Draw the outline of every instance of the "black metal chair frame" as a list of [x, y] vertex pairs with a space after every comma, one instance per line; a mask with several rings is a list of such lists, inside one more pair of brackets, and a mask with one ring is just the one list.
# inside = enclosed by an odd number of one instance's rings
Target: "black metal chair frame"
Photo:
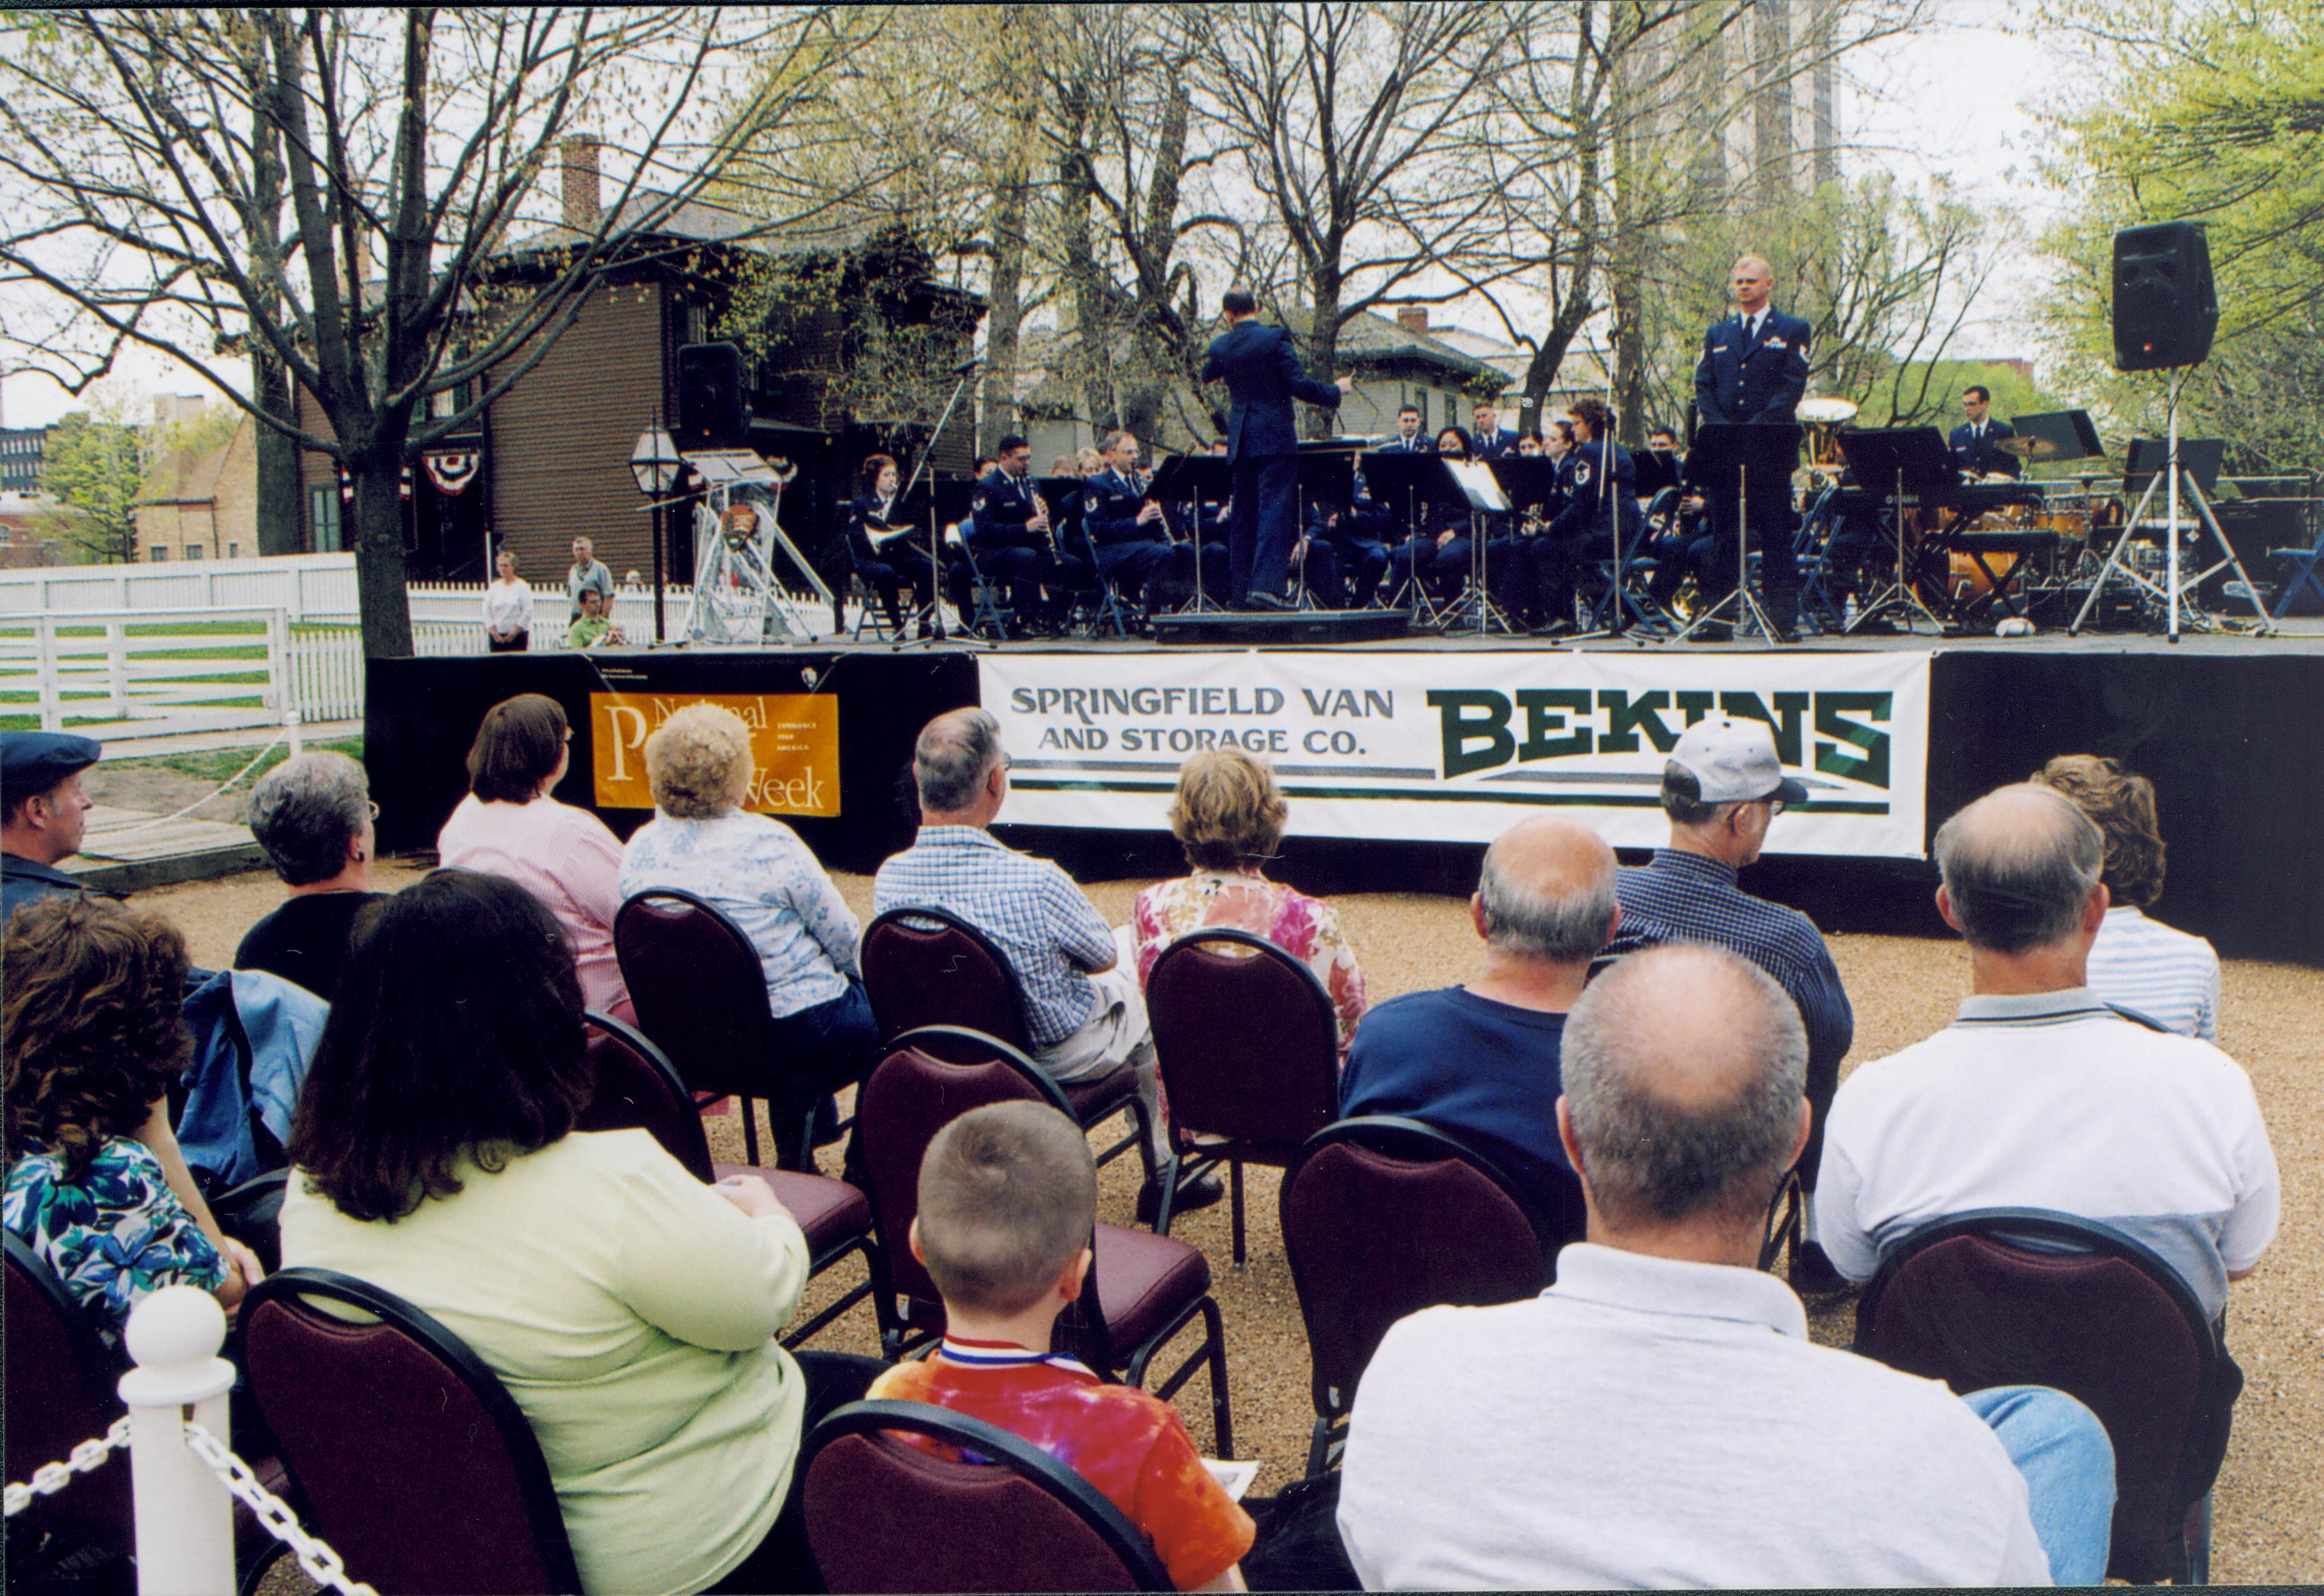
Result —
[[[619, 923], [622, 912], [633, 903], [657, 899], [680, 900], [709, 917], [747, 955], [754, 967], [760, 966], [760, 955], [747, 936], [729, 915], [695, 893], [673, 887], [650, 887], [630, 896], [616, 913], [615, 946], [618, 962], [620, 946]], [[687, 1087], [698, 1106], [707, 1106], [722, 1096], [733, 1095], [741, 1102], [747, 1161], [755, 1166], [761, 1161], [754, 1102], [762, 1101], [748, 1093]], [[813, 1171], [816, 1139], [816, 1113], [810, 1111], [806, 1117], [798, 1148], [787, 1150], [795, 1152], [802, 1170]], [[766, 1055], [770, 1066], [780, 1064], [773, 1056], [772, 1015], [769, 1010]], [[840, 1121], [837, 1130], [843, 1133], [853, 1124], [852, 1118]], [[759, 995], [762, 1009], [766, 1001], [762, 982]], [[771, 1099], [770, 1102], [770, 1130], [773, 1132]]]
[[[945, 910], [931, 907], [899, 907], [878, 915], [865, 927], [860, 946], [868, 946], [873, 932], [882, 926], [917, 919], [934, 922], [967, 938], [1002, 972], [1022, 1036], [1028, 1005], [1015, 968], [991, 938], [970, 922]], [[1123, 1093], [1092, 1105], [1088, 1117], [1074, 1116], [1087, 1129], [1093, 1129], [1119, 1112], [1130, 1113], [1132, 1122], [1130, 1134], [1102, 1149], [1095, 1158], [1101, 1167], [1129, 1151], [1137, 1150], [1150, 1177], [1155, 1172], [1152, 1153], [1153, 1139], [1148, 1109], [1133, 1084]], [[873, 997], [873, 1008], [883, 1032], [883, 1050], [893, 1042]], [[955, 1029], [980, 1037], [985, 1034], [961, 1028], [924, 1027], [920, 1029]], [[1020, 1043], [1008, 1044], [1021, 1052], [1030, 1051]], [[867, 966], [866, 987], [871, 989]]]
[[927, 1437], [982, 1456], [990, 1466], [1005, 1468], [1042, 1490], [1093, 1531], [1122, 1563], [1140, 1591], [1174, 1591], [1176, 1586], [1148, 1537], [1085, 1478], [1043, 1450], [986, 1421], [924, 1403], [868, 1399], [842, 1407], [821, 1422], [807, 1438], [797, 1465], [802, 1480], [809, 1479], [814, 1462], [826, 1445], [849, 1436], [902, 1432]]
[[413, 1340], [466, 1384], [494, 1421], [519, 1481], [540, 1554], [557, 1591], [582, 1589], [550, 1472], [528, 1419], [498, 1378], [466, 1343], [436, 1319], [406, 1300], [356, 1278], [325, 1269], [296, 1267], [279, 1271], [251, 1290], [239, 1309], [243, 1324], [252, 1324], [260, 1306], [281, 1297], [295, 1309], [302, 1297], [318, 1297], [355, 1307]]
[[[1204, 1321], [1204, 1339], [1154, 1390], [1158, 1398], [1167, 1401], [1206, 1363], [1209, 1370], [1214, 1430], [1221, 1458], [1231, 1456], [1231, 1422], [1222, 1316], [1213, 1295], [1207, 1291], [1168, 1317], [1148, 1341], [1122, 1354], [1104, 1317], [1097, 1288], [1098, 1271], [1095, 1263], [1086, 1274], [1080, 1299], [1060, 1317], [1088, 1364], [1106, 1378], [1120, 1367], [1124, 1383], [1142, 1388], [1152, 1360], [1199, 1315]], [[1033, 1088], [1048, 1106], [1074, 1120], [1071, 1105], [1061, 1089], [1022, 1052], [1004, 1041], [966, 1028], [931, 1026], [909, 1030], [885, 1046], [881, 1058], [909, 1048], [945, 1059], [964, 1051], [997, 1060]], [[935, 1330], [915, 1331], [898, 1311], [898, 1293], [887, 1268], [888, 1250], [907, 1241], [880, 1234], [880, 1279], [874, 1300], [881, 1320], [882, 1356], [896, 1361], [936, 1340]], [[876, 1230], [883, 1211], [875, 1190], [872, 1192]], [[868, 1158], [864, 1166], [867, 1188], [873, 1180]]]
[[[1237, 1139], [1181, 1146], [1174, 1126], [1171, 1135], [1169, 1156], [1163, 1168], [1164, 1191], [1153, 1227], [1157, 1234], [1167, 1235], [1181, 1187], [1222, 1162], [1229, 1167], [1232, 1259], [1239, 1266], [1246, 1260], [1243, 1176], [1244, 1161], [1274, 1162], [1277, 1157], [1270, 1149]], [[1177, 950], [1208, 943], [1245, 947], [1296, 973], [1314, 997], [1336, 1050], [1339, 1018], [1328, 992], [1311, 968], [1273, 942], [1251, 933], [1230, 927], [1204, 927], [1174, 940], [1157, 956], [1157, 969]], [[1338, 1057], [1333, 1057], [1333, 1114], [1339, 1112]]]
[[[679, 1155], [679, 1162], [707, 1185], [715, 1179], [715, 1169], [692, 1094], [663, 1051], [634, 1028], [609, 1015], [589, 1010], [583, 1022], [615, 1037], [647, 1061], [663, 1081], [676, 1103], [685, 1106], [684, 1122], [694, 1130], [687, 1149]], [[866, 1279], [781, 1338], [786, 1349], [795, 1349], [860, 1302], [872, 1296], [880, 1275], [876, 1244], [869, 1234], [853, 1237], [810, 1259], [810, 1279], [845, 1259], [852, 1253], [862, 1253], [866, 1264]]]
[[[1542, 1247], [1545, 1281], [1554, 1273], [1555, 1250], [1569, 1239], [1559, 1234], [1557, 1226], [1499, 1166], [1456, 1136], [1416, 1119], [1397, 1115], [1358, 1115], [1337, 1121], [1308, 1139], [1282, 1180], [1277, 1210], [1287, 1206], [1298, 1173], [1311, 1157], [1331, 1146], [1350, 1142], [1386, 1156], [1416, 1162], [1451, 1159], [1464, 1163], [1492, 1182], [1528, 1222]], [[1336, 1404], [1315, 1370], [1311, 1350], [1311, 1398], [1316, 1416], [1312, 1430], [1305, 1473], [1310, 1478], [1328, 1471], [1333, 1448], [1343, 1446], [1349, 1410], [1354, 1396], [1352, 1388], [1342, 1394]], [[1293, 1271], [1296, 1289], [1298, 1277], [1295, 1259]]]
[[[2199, 1349], [2198, 1405], [2189, 1422], [2168, 1509], [2174, 1545], [2186, 1546], [2180, 1529], [2200, 1510], [2202, 1528], [2198, 1545], [2186, 1548], [2187, 1566], [2181, 1582], [2209, 1583], [2209, 1492], [2189, 1499], [2181, 1482], [2195, 1462], [2196, 1445], [2215, 1416], [2223, 1352], [2218, 1329], [2177, 1269], [2149, 1247], [2120, 1231], [2101, 1222], [2052, 1210], [1998, 1207], [1969, 1211], [1934, 1221], [1901, 1238], [1884, 1256], [1858, 1300], [1858, 1324], [1868, 1322], [1895, 1275], [1911, 1258], [1931, 1247], [1965, 1235], [2015, 1246], [2028, 1251], [2088, 1255], [2124, 1260], [2148, 1277], [2170, 1298], [2184, 1318]], [[1876, 1355], [1859, 1342], [1850, 1349], [1865, 1356]]]

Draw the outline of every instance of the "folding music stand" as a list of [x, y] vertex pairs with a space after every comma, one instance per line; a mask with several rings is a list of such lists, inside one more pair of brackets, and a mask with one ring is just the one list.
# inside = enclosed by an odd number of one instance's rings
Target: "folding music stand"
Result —
[[[896, 523], [927, 521], [926, 552], [929, 561], [933, 591], [927, 595], [925, 609], [929, 621], [919, 638], [900, 646], [947, 646], [947, 635], [943, 609], [945, 567], [942, 542], [944, 528], [965, 521], [972, 512], [976, 486], [974, 479], [942, 477], [930, 475], [926, 477], [927, 485], [911, 494], [896, 509]], [[987, 617], [973, 612], [971, 616], [960, 618], [960, 643], [978, 642], [977, 625]], [[977, 609], [991, 610], [981, 577], [972, 586], [973, 601]], [[973, 561], [963, 539], [964, 558]], [[1001, 623], [996, 613], [991, 618], [996, 629]]]
[[1635, 492], [1639, 499], [1650, 501], [1665, 489], [1683, 485], [1684, 458], [1674, 451], [1660, 449], [1640, 449], [1632, 451]]
[[[1509, 503], [1520, 511], [1520, 525], [1523, 513], [1554, 500], [1561, 462], [1544, 456], [1526, 457], [1512, 453], [1485, 462]], [[1568, 617], [1551, 617], [1554, 620], [1572, 620]]]
[[1712, 423], [1700, 427], [1685, 463], [1685, 479], [1710, 503], [1715, 495], [1733, 494], [1737, 504], [1737, 585], [1731, 593], [1694, 618], [1671, 641], [1683, 641], [1711, 621], [1732, 602], [1737, 605], [1736, 620], [1751, 619], [1772, 642], [1783, 640], [1750, 588], [1748, 578], [1749, 530], [1748, 504], [1751, 482], [1778, 475], [1787, 485], [1798, 462], [1802, 429], [1798, 425]]
[[[1352, 503], [1354, 494], [1355, 458], [1367, 441], [1357, 438], [1302, 441], [1295, 462], [1301, 535], [1305, 536], [1305, 509], [1310, 503], [1344, 509]], [[1305, 611], [1319, 608], [1307, 583], [1306, 561], [1301, 560], [1293, 607]]]
[[[1406, 540], [1421, 535], [1420, 507], [1457, 489], [1444, 460], [1432, 451], [1385, 451], [1374, 449], [1362, 455], [1361, 466], [1375, 503], [1401, 507]], [[1419, 580], [1416, 559], [1411, 567], [1410, 584], [1419, 609], [1425, 613], [1425, 624], [1441, 624], [1441, 613]]]
[[1444, 460], [1439, 457], [1439, 464], [1469, 502], [1471, 515], [1470, 548], [1471, 573], [1466, 593], [1443, 623], [1448, 632], [1459, 629], [1473, 615], [1476, 633], [1480, 638], [1496, 630], [1514, 633], [1517, 629], [1492, 598], [1488, 585], [1488, 517], [1509, 512], [1512, 506], [1493, 473], [1492, 463], [1472, 460]]
[[1203, 586], [1204, 524], [1199, 508], [1205, 503], [1224, 503], [1231, 494], [1231, 463], [1225, 458], [1208, 455], [1179, 454], [1165, 459], [1148, 485], [1145, 497], [1161, 504], [1184, 504], [1192, 530], [1188, 536], [1194, 550], [1194, 597], [1182, 613], [1219, 613], [1224, 607], [1209, 598]]
[[1895, 555], [1894, 579], [1860, 605], [1854, 629], [1891, 610], [1901, 613], [1906, 632], [1914, 632], [1916, 617], [1925, 617], [1941, 633], [1947, 623], [1923, 600], [1909, 567], [1904, 508], [1908, 498], [1917, 503], [1940, 498], [1958, 475], [1944, 435], [1933, 427], [1843, 430], [1838, 438], [1849, 473], [1856, 484], [1887, 495], [1893, 517], [1891, 530]]
[[2094, 423], [2087, 410], [2075, 410], [2020, 415], [2012, 419], [2011, 425], [2020, 437], [2035, 439], [2051, 447], [2037, 457], [2044, 463], [2100, 457], [2105, 453]]

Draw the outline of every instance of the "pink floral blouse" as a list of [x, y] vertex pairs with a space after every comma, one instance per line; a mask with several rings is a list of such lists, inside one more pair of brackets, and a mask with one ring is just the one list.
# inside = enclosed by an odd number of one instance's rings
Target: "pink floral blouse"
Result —
[[1326, 903], [1263, 878], [1257, 872], [1237, 872], [1199, 870], [1189, 876], [1158, 883], [1138, 893], [1131, 919], [1141, 990], [1158, 954], [1173, 941], [1200, 928], [1226, 927], [1248, 931], [1265, 937], [1309, 965], [1331, 995], [1338, 1018], [1341, 1054], [1344, 1057], [1367, 1004], [1364, 980], [1333, 909]]

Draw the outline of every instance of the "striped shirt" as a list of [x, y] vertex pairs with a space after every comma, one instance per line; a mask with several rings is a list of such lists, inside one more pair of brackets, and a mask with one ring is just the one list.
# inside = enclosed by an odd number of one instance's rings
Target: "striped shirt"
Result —
[[1097, 994], [1084, 971], [1107, 969], [1119, 956], [1111, 928], [1072, 879], [1056, 863], [1011, 850], [980, 827], [923, 826], [913, 846], [884, 862], [874, 879], [874, 916], [899, 908], [932, 907], [965, 919], [998, 945], [1017, 975], [1025, 1001], [1028, 1037], [1035, 1052], [1052, 1047], [1079, 1029], [1097, 1005]]
[[1965, 998], [1952, 1024], [1924, 1042], [1860, 1066], [1840, 1088], [1831, 1112], [1815, 1201], [1818, 1237], [1842, 1275], [1866, 1280], [1889, 1249], [1921, 1226], [1950, 1215], [1994, 1206], [2048, 1209], [2105, 1223], [2140, 1240], [2174, 1266], [2213, 1318], [2225, 1308], [2227, 1276], [2253, 1268], [2273, 1238], [2279, 1220], [2281, 1180], [2249, 1076], [2213, 1045], [2155, 1029], [2116, 1014], [2087, 987], [2051, 992]]
[[2124, 906], [2109, 909], [2088, 958], [2088, 985], [2107, 1001], [2134, 1010], [2175, 1032], [2209, 1041], [2216, 1040], [2222, 977], [2218, 956], [2208, 940], [2179, 931], [2147, 918], [2138, 908]]

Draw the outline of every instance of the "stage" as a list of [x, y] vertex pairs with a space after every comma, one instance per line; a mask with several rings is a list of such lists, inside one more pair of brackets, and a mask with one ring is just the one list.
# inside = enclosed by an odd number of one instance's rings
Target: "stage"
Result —
[[1807, 909], [1830, 929], [1938, 934], [1926, 840], [1960, 805], [2064, 752], [2112, 754], [2154, 780], [2170, 856], [2157, 918], [2210, 937], [2224, 955], [2324, 965], [2324, 874], [2305, 853], [2324, 796], [2324, 626], [2267, 638], [2187, 634], [2178, 645], [2142, 635], [1814, 638], [1794, 648], [1422, 637], [1315, 648], [1189, 649], [1118, 641], [956, 646], [835, 643], [770, 650], [639, 649], [372, 661], [366, 751], [385, 848], [426, 848], [465, 789], [464, 754], [484, 708], [520, 691], [557, 697], [574, 725], [572, 768], [556, 796], [595, 809], [622, 835], [650, 816], [641, 746], [650, 726], [679, 705], [709, 696], [751, 723], [761, 771], [754, 802], [786, 819], [835, 868], [865, 872], [909, 839], [908, 753], [919, 724], [943, 709], [982, 701], [1002, 717], [1015, 790], [999, 831], [1089, 879], [1174, 873], [1184, 866], [1161, 819], [1178, 759], [1226, 739], [1273, 759], [1293, 807], [1279, 873], [1312, 890], [1470, 890], [1481, 843], [1515, 817], [1559, 806], [1628, 849], [1652, 844], [1662, 826], [1652, 795], [1662, 752], [1687, 722], [1714, 710], [1764, 718], [1814, 796], [1775, 826], [1772, 854], [1745, 875], [1746, 886]]

